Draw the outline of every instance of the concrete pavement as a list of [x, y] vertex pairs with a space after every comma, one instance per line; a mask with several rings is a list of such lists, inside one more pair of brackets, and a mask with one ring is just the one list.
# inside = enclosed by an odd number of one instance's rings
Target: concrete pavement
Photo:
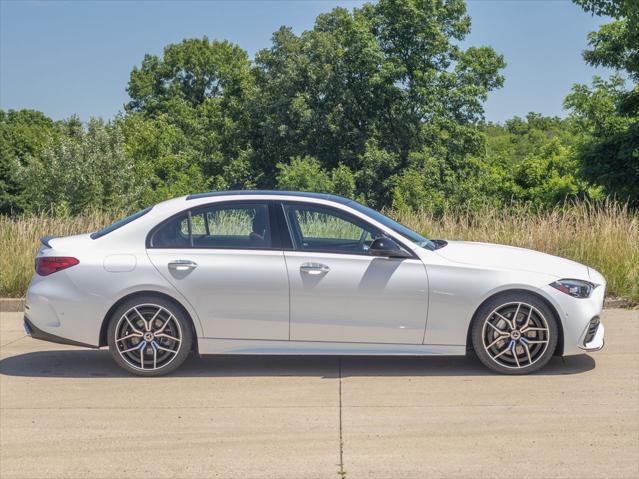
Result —
[[606, 310], [603, 318], [607, 335], [605, 350], [594, 354], [554, 360], [538, 374], [524, 377], [497, 376], [484, 369], [475, 358], [218, 357], [192, 358], [174, 375], [160, 378], [133, 378], [117, 368], [106, 351], [92, 351], [33, 340], [23, 335], [20, 313], [0, 313], [0, 475], [1, 479], [52, 477], [143, 477], [402, 478], [406, 477], [639, 478], [639, 311]]

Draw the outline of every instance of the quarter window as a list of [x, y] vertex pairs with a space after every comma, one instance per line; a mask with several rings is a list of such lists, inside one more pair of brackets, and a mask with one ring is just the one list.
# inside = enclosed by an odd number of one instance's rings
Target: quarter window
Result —
[[284, 211], [291, 230], [296, 249], [312, 251], [355, 254], [367, 254], [373, 240], [383, 236], [382, 232], [363, 221], [355, 217], [331, 208], [313, 205], [285, 204]]
[[90, 235], [91, 239], [97, 239], [108, 234], [113, 231], [132, 222], [151, 211], [152, 207], [148, 207], [133, 214], [117, 221], [99, 231], [95, 232]]
[[158, 229], [153, 235], [151, 242], [151, 247], [158, 248], [214, 248], [237, 249], [262, 249], [271, 247], [271, 232], [269, 223], [268, 206], [264, 204], [242, 204], [213, 205], [194, 209], [169, 221]]

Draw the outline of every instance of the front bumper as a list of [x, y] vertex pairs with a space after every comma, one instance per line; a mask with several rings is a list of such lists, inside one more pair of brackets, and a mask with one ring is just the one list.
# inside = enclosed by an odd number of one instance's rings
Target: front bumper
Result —
[[558, 313], [563, 330], [563, 356], [582, 354], [586, 351], [596, 351], [602, 348], [604, 344], [604, 327], [600, 322], [590, 336], [588, 334], [593, 322], [598, 321], [602, 314], [605, 292], [605, 283], [602, 279], [602, 284], [594, 290], [590, 298], [574, 298], [549, 286], [545, 287], [548, 297]]

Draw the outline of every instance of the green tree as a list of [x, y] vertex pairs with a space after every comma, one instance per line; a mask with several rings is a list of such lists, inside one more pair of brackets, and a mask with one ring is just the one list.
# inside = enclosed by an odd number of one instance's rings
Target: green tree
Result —
[[[478, 210], [484, 205], [494, 203], [497, 197], [486, 194], [486, 189], [492, 185], [491, 181], [497, 177], [479, 158], [468, 158], [466, 167], [462, 169], [455, 169], [441, 156], [434, 154], [432, 150], [425, 148], [421, 151], [410, 153], [408, 166], [390, 179], [392, 200], [392, 207], [399, 209], [427, 210], [437, 213], [441, 213], [452, 208], [462, 207], [472, 210]], [[492, 173], [489, 180], [488, 173]]]
[[43, 113], [32, 110], [11, 110], [7, 112], [0, 110], [0, 214], [20, 213], [27, 206], [22, 195], [21, 173], [29, 158], [34, 159], [40, 158], [47, 146], [59, 136], [60, 124], [47, 117]]
[[31, 157], [21, 173], [24, 179], [24, 195], [30, 211], [50, 210], [59, 215], [77, 214], [87, 209], [95, 208], [107, 210], [130, 209], [138, 203], [139, 185], [135, 182], [133, 162], [125, 152], [123, 146], [123, 135], [117, 126], [97, 120], [91, 120], [86, 130], [78, 120], [72, 119], [66, 123], [59, 141], [51, 143], [45, 148], [41, 159]]
[[634, 0], [572, 0], [586, 11], [596, 15], [613, 17], [614, 21], [610, 23], [602, 25], [599, 30], [588, 35], [588, 43], [591, 48], [583, 53], [587, 63], [596, 66], [602, 66], [628, 72], [637, 82], [639, 73], [639, 4]]
[[134, 67], [127, 90], [131, 98], [126, 107], [128, 111], [140, 111], [150, 114], [169, 111], [174, 108], [179, 109], [184, 103], [196, 108], [210, 100], [217, 100], [228, 103], [234, 98], [242, 96], [250, 86], [249, 65], [248, 57], [245, 51], [229, 42], [210, 41], [205, 37], [201, 39], [189, 39], [177, 44], [167, 46], [161, 59], [154, 55], [146, 54], [140, 68]]
[[451, 152], [449, 157], [463, 158], [467, 154], [476, 154], [482, 146], [472, 128], [466, 128], [483, 118], [482, 102], [486, 100], [488, 92], [503, 85], [503, 77], [498, 73], [505, 65], [503, 58], [488, 47], [470, 47], [465, 50], [458, 45], [470, 31], [471, 22], [463, 0], [383, 0], [374, 5], [367, 4], [364, 9], [371, 21], [384, 57], [383, 67], [387, 74], [391, 113], [380, 126], [383, 139], [392, 142], [391, 149], [406, 158], [409, 152], [419, 150], [425, 146], [442, 145]]
[[601, 199], [601, 189], [590, 185], [579, 177], [578, 161], [570, 148], [562, 145], [559, 140], [553, 139], [533, 154], [528, 156], [514, 166], [513, 177], [514, 183], [513, 190], [513, 199], [541, 206], [552, 206], [568, 199], [580, 198]]
[[119, 119], [118, 123], [125, 138], [125, 148], [127, 155], [133, 160], [136, 183], [141, 185], [140, 202], [145, 205], [156, 203], [174, 197], [207, 190], [209, 183], [204, 177], [201, 167], [195, 159], [197, 155], [190, 140], [179, 127], [165, 114], [159, 114], [154, 118], [148, 118], [140, 113], [133, 113]]
[[[254, 149], [267, 186], [275, 165], [294, 157], [313, 156], [327, 172], [342, 163], [354, 172], [358, 194], [362, 194], [378, 207], [390, 202], [390, 188], [382, 182], [406, 168], [410, 154], [427, 146], [454, 169], [463, 169], [469, 156], [480, 154], [483, 148], [483, 137], [476, 127], [483, 114], [482, 103], [490, 90], [500, 87], [504, 78], [498, 73], [504, 66], [503, 58], [487, 47], [463, 49], [460, 44], [469, 31], [470, 23], [463, 0], [383, 0], [349, 11], [339, 8], [317, 18], [314, 28], [297, 36], [287, 27], [274, 33], [272, 48], [257, 53], [255, 73], [259, 96], [254, 106]], [[387, 170], [377, 171], [379, 181], [371, 176], [371, 166], [379, 160]]]
[[330, 175], [327, 171], [323, 169], [319, 161], [312, 157], [294, 157], [289, 164], [279, 163], [277, 166], [279, 170], [277, 177], [277, 187], [282, 190], [304, 191], [330, 193], [332, 188], [332, 183]]
[[355, 168], [355, 158], [362, 150], [367, 139], [375, 133], [375, 115], [382, 109], [385, 88], [382, 67], [383, 58], [369, 23], [360, 11], [349, 12], [341, 7], [329, 13], [318, 17], [314, 28], [298, 37], [293, 34], [291, 29], [283, 27], [273, 35], [273, 47], [257, 53], [255, 73], [260, 94], [255, 104], [255, 150], [259, 152], [261, 165], [268, 177], [276, 163], [298, 156], [310, 155], [318, 159], [325, 168], [332, 168], [342, 163]]
[[[152, 188], [157, 198], [190, 188], [204, 189], [228, 185], [242, 187], [254, 184], [252, 177], [246, 170], [253, 170], [251, 154], [248, 104], [252, 95], [253, 83], [247, 52], [227, 41], [210, 41], [205, 37], [201, 39], [190, 39], [166, 47], [162, 58], [146, 54], [141, 66], [133, 68], [127, 90], [132, 100], [126, 105], [127, 112], [133, 116], [133, 126], [124, 131], [142, 133], [133, 139], [127, 138], [127, 143], [132, 143], [136, 160], [151, 168], [154, 182]], [[155, 135], [168, 133], [168, 140], [156, 139]], [[237, 166], [244, 173], [234, 171]]]
[[530, 113], [524, 118], [516, 117], [506, 121], [504, 125], [488, 124], [483, 126], [486, 136], [486, 155], [480, 167], [481, 189], [487, 197], [498, 197], [504, 202], [524, 202], [533, 204], [539, 207], [551, 207], [567, 199], [578, 198], [598, 199], [601, 195], [601, 189], [585, 180], [580, 173], [580, 164], [577, 148], [579, 137], [583, 135], [583, 127], [573, 118], [546, 117], [535, 113]]
[[595, 77], [592, 86], [574, 85], [572, 93], [565, 99], [565, 106], [571, 110], [574, 117], [588, 134], [583, 137], [579, 150], [583, 172], [587, 178], [604, 186], [607, 193], [629, 201], [635, 205], [639, 204], [639, 6], [635, 0], [574, 0], [587, 11], [597, 15], [607, 15], [613, 17], [614, 21], [601, 26], [597, 32], [593, 32], [588, 36], [589, 50], [584, 51], [584, 59], [591, 65], [609, 67], [628, 77], [629, 89], [621, 75], [613, 76], [608, 82]]
[[371, 140], [366, 143], [364, 151], [357, 159], [357, 169], [355, 175], [357, 190], [366, 203], [374, 207], [380, 207], [391, 203], [390, 192], [392, 185], [392, 180], [399, 170], [400, 160], [399, 155], [380, 148], [378, 141]]
[[330, 193], [350, 197], [355, 196], [355, 179], [351, 170], [346, 166], [342, 164], [339, 165], [331, 171], [325, 171], [317, 159], [308, 156], [303, 158], [299, 157], [294, 157], [290, 163], [279, 163], [277, 166], [279, 172], [277, 176], [277, 188], [283, 190], [304, 191]]
[[524, 119], [517, 116], [505, 121], [503, 125], [490, 123], [481, 126], [486, 138], [486, 156], [488, 160], [498, 162], [502, 160], [514, 164], [536, 152], [550, 141], [556, 139], [564, 146], [574, 145], [576, 137], [581, 132], [573, 120], [556, 117], [548, 117], [537, 113], [529, 112]]
[[340, 164], [331, 171], [331, 193], [349, 198], [354, 198], [356, 194], [356, 190], [355, 177], [352, 171], [345, 164]]

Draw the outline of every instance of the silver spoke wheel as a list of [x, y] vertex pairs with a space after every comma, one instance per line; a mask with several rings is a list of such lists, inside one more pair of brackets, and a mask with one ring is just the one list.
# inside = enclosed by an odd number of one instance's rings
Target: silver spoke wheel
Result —
[[131, 367], [139, 370], [150, 371], [161, 369], [165, 367], [174, 360], [180, 350], [183, 337], [181, 327], [176, 317], [165, 307], [154, 304], [139, 304], [126, 311], [119, 319], [115, 328], [115, 344], [120, 357]]
[[514, 369], [526, 368], [537, 362], [545, 354], [550, 338], [550, 331], [547, 320], [539, 309], [525, 302], [511, 302], [503, 304], [496, 308], [485, 318], [482, 330], [483, 347], [488, 355], [494, 362], [503, 367]]

